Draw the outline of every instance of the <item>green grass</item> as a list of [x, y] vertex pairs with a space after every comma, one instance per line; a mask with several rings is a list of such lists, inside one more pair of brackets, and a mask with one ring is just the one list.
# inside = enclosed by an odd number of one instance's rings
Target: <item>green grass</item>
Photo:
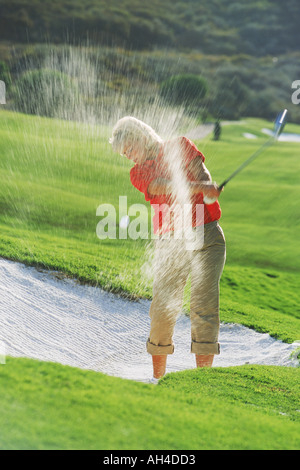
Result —
[[[186, 372], [169, 375], [161, 381], [158, 387], [107, 377], [101, 374], [35, 361], [7, 358], [7, 364], [0, 367], [0, 448], [195, 449], [290, 449], [299, 447], [299, 408], [296, 404], [300, 369], [254, 366]], [[0, 111], [0, 256], [37, 266], [62, 271], [66, 275], [128, 296], [152, 298], [152, 284], [148, 272], [148, 259], [151, 253], [147, 241], [119, 240], [99, 240], [96, 235], [98, 204], [110, 203], [118, 208], [119, 194], [128, 196], [128, 205], [145, 202], [143, 196], [134, 189], [129, 180], [130, 162], [112, 154], [108, 141], [109, 129]], [[223, 215], [221, 221], [227, 241], [227, 260], [221, 283], [221, 321], [240, 323], [288, 342], [300, 340], [299, 317], [299, 211], [297, 207], [300, 190], [298, 181], [299, 167], [298, 144], [277, 143], [228, 185], [221, 197]], [[248, 119], [242, 123], [223, 127], [221, 142], [214, 142], [208, 137], [197, 144], [205, 152], [207, 165], [216, 181], [221, 182], [266, 139], [260, 129], [272, 125], [262, 120]], [[248, 141], [241, 136], [245, 131], [257, 134], [257, 141]], [[286, 131], [300, 132], [300, 127], [287, 125]], [[188, 309], [188, 284], [185, 305]]]
[[0, 429], [0, 449], [111, 449], [144, 450], [247, 449], [298, 449], [300, 442], [299, 415], [299, 378], [294, 369], [279, 367], [266, 367], [250, 366], [196, 370], [167, 375], [158, 386], [137, 383], [51, 363], [46, 363], [25, 359], [9, 359], [6, 366], [1, 366], [0, 385], [1, 400]]
[[[119, 196], [127, 196], [129, 206], [134, 203], [144, 203], [144, 196], [131, 186], [129, 178], [130, 162], [112, 153], [108, 140], [109, 129], [0, 111], [0, 173], [1, 177], [0, 200], [0, 255], [30, 264], [58, 270], [82, 281], [133, 297], [152, 297], [152, 284], [147, 267], [151, 250], [146, 240], [98, 240], [95, 228], [100, 219], [96, 214], [97, 207], [104, 203], [113, 204], [116, 209], [117, 225], [119, 220], [118, 208]], [[297, 206], [300, 190], [297, 178], [299, 166], [298, 144], [277, 143], [228, 185], [221, 197], [223, 215], [221, 221], [227, 241], [227, 262], [221, 282], [221, 320], [235, 321], [262, 331], [268, 331], [275, 337], [291, 342], [300, 338], [299, 323], [300, 314], [297, 290], [299, 279], [299, 260], [300, 250], [298, 241], [299, 213]], [[272, 126], [263, 120], [250, 119], [242, 123], [223, 127], [222, 140], [216, 143], [209, 137], [197, 143], [206, 155], [206, 163], [216, 181], [221, 182], [266, 139], [260, 129]], [[241, 136], [246, 131], [254, 133], [259, 137], [254, 143]], [[151, 212], [148, 204], [149, 224], [150, 229]], [[293, 125], [291, 131], [296, 132], [299, 126]]]

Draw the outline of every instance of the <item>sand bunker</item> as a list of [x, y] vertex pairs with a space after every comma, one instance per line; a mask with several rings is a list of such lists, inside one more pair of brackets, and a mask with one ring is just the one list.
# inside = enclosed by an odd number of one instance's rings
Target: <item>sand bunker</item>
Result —
[[[98, 288], [80, 285], [72, 280], [58, 278], [57, 274], [37, 270], [22, 264], [0, 259], [0, 340], [7, 356], [33, 358], [102, 372], [109, 375], [140, 381], [147, 381], [152, 375], [151, 359], [145, 348], [150, 322], [148, 315], [150, 301], [132, 302], [103, 291]], [[272, 365], [296, 366], [297, 362], [289, 357], [299, 344], [286, 344], [272, 338], [267, 334], [260, 334], [243, 326], [232, 324], [222, 324], [220, 332], [221, 354], [215, 358], [214, 366], [219, 367], [241, 365], [246, 363]], [[190, 354], [190, 322], [188, 317], [181, 315], [176, 325], [174, 339], [176, 352], [168, 358], [168, 372], [178, 371], [194, 367], [194, 355]]]

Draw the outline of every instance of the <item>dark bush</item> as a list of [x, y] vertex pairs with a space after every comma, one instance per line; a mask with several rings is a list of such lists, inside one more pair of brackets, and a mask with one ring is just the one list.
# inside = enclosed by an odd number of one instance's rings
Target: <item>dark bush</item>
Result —
[[230, 119], [228, 120], [238, 119], [245, 115], [245, 112], [248, 106], [250, 95], [249, 90], [237, 76], [233, 76], [231, 79], [225, 78], [222, 79], [218, 82], [217, 91], [211, 103], [211, 111], [213, 115], [219, 119]]
[[190, 74], [180, 75], [173, 76], [166, 80], [161, 84], [160, 92], [161, 96], [167, 100], [170, 104], [177, 105], [181, 105], [190, 106], [202, 100], [206, 96], [208, 89], [207, 83], [205, 79], [199, 76]]
[[67, 109], [74, 108], [77, 97], [77, 88], [71, 77], [56, 70], [48, 69], [41, 69], [37, 70], [30, 70], [22, 74], [15, 86], [13, 94], [15, 107], [20, 111], [25, 113], [34, 114], [51, 117], [61, 117]]

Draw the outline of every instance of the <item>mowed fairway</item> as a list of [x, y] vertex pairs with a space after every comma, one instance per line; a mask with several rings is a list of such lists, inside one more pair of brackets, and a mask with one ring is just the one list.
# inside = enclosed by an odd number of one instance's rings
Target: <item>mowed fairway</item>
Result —
[[297, 449], [299, 445], [299, 397], [298, 376], [293, 368], [256, 366], [194, 370], [168, 375], [156, 386], [109, 377], [102, 374], [25, 359], [9, 359], [1, 371], [0, 386], [1, 394], [0, 437], [1, 449], [126, 449], [173, 450], [192, 449]]
[[[34, 361], [8, 358], [6, 365], [0, 366], [0, 388], [2, 400], [0, 406], [0, 447], [6, 448], [192, 449], [215, 448], [299, 448], [299, 369], [287, 369], [280, 367], [247, 367], [185, 372], [168, 376], [156, 387], [106, 377], [100, 374]], [[0, 256], [60, 271], [79, 280], [130, 296], [151, 298], [151, 280], [142, 268], [147, 260], [147, 240], [98, 240], [96, 233], [97, 222], [96, 209], [101, 204], [112, 204], [116, 209], [117, 225], [119, 196], [127, 196], [128, 204], [144, 203], [144, 196], [133, 188], [129, 180], [130, 162], [112, 153], [108, 141], [110, 129], [0, 111]], [[299, 312], [299, 144], [279, 142], [229, 184], [221, 196], [222, 216], [221, 222], [227, 241], [227, 261], [221, 283], [221, 321], [240, 323], [288, 342], [300, 340]], [[238, 124], [224, 126], [220, 143], [207, 138], [196, 143], [206, 156], [206, 163], [216, 181], [220, 183], [241, 163], [267, 139], [260, 129], [273, 125], [261, 120], [251, 119]], [[243, 131], [258, 135], [256, 140], [248, 140], [243, 137]], [[287, 125], [285, 132], [300, 132], [300, 126]], [[212, 382], [216, 388], [211, 395]], [[149, 209], [149, 232], [151, 214]]]

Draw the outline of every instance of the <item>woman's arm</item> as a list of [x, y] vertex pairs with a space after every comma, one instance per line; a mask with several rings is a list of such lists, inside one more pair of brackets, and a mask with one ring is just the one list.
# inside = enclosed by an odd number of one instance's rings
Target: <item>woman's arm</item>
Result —
[[[190, 190], [191, 195], [200, 193], [201, 191], [206, 197], [212, 198], [219, 197], [221, 191], [219, 189], [216, 183], [209, 181], [200, 181], [198, 182], [188, 182]], [[159, 178], [154, 180], [149, 184], [148, 189], [148, 194], [155, 196], [167, 194], [171, 194], [173, 192], [174, 188], [171, 181], [163, 178]]]
[[148, 187], [148, 194], [155, 196], [160, 195], [167, 194], [171, 194], [172, 192], [172, 182], [169, 180], [161, 178], [154, 179], [156, 180], [151, 181]]
[[210, 173], [203, 162], [200, 156], [191, 161], [187, 168], [188, 172], [193, 176], [193, 180], [196, 182], [212, 181], [212, 179]]
[[200, 156], [191, 161], [187, 168], [192, 175], [193, 176], [193, 180], [190, 184], [192, 194], [196, 194], [202, 192], [205, 197], [212, 198], [218, 198], [222, 190], [219, 189], [217, 183], [213, 182], [210, 173], [203, 162]]
[[205, 182], [190, 182], [190, 187], [191, 193], [192, 195], [197, 194], [200, 192], [202, 192], [204, 196], [205, 196], [211, 199], [218, 198], [223, 189], [222, 187], [221, 191], [218, 186], [215, 182], [207, 181], [208, 182], [204, 181]]
[[[190, 194], [193, 195], [202, 192], [204, 196], [211, 198], [219, 197], [221, 191], [219, 189], [216, 183], [212, 181], [211, 176], [208, 170], [202, 161], [200, 157], [191, 161], [187, 168], [188, 172], [192, 173], [193, 181], [188, 181], [190, 189]], [[148, 193], [154, 196], [166, 194], [171, 194], [174, 190], [171, 180], [166, 179], [162, 178], [157, 178], [150, 183], [148, 187]]]

